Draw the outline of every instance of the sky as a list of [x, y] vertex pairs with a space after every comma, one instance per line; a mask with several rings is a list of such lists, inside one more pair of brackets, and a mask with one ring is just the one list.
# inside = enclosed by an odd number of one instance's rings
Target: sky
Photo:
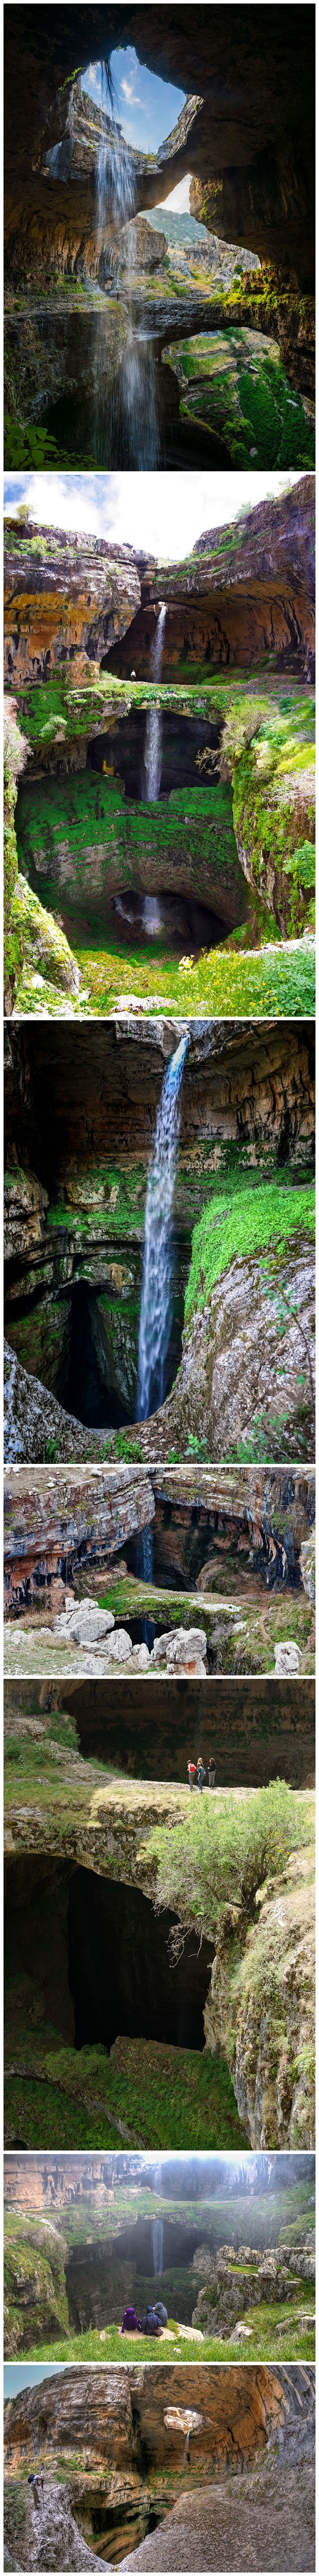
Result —
[[[113, 85], [115, 115], [128, 142], [146, 152], [156, 153], [161, 143], [170, 133], [176, 124], [185, 101], [185, 93], [160, 78], [138, 62], [134, 46], [125, 49], [117, 48], [111, 56], [110, 67]], [[82, 79], [82, 87], [92, 98], [95, 104], [101, 104], [101, 65], [91, 64]]]
[[64, 2368], [62, 2364], [31, 2365], [25, 2363], [24, 2365], [6, 2364], [4, 2368], [4, 2396], [12, 2398], [26, 2388], [31, 2388], [41, 2381], [52, 2377], [54, 2370]]
[[180, 560], [191, 551], [196, 540], [205, 530], [223, 525], [234, 517], [244, 501], [252, 508], [268, 494], [278, 495], [301, 477], [298, 473], [185, 473], [181, 476], [174, 473], [52, 473], [31, 471], [27, 473], [7, 473], [4, 478], [4, 512], [13, 511], [22, 500], [33, 510], [36, 522], [62, 528], [85, 535], [92, 533], [110, 542], [129, 543], [136, 551], [146, 550], [164, 562]]

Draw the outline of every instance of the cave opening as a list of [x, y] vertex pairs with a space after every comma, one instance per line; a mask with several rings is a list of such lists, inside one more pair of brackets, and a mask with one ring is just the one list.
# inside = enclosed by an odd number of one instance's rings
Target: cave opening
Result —
[[118, 2036], [141, 2038], [195, 2051], [204, 2050], [204, 2016], [213, 1947], [204, 1940], [198, 1949], [195, 1933], [187, 1935], [181, 1957], [172, 1965], [168, 1944], [176, 1919], [169, 1911], [157, 1916], [148, 1900], [138, 1888], [110, 1882], [79, 1866], [70, 1879], [68, 1909], [69, 1985], [74, 2004], [75, 2049], [102, 2043], [109, 2053]]
[[131, 1420], [131, 1409], [112, 1380], [111, 1362], [108, 1358], [106, 1342], [101, 1330], [97, 1295], [85, 1281], [78, 1281], [71, 1288], [69, 1321], [65, 1337], [57, 1388], [58, 1400], [67, 1412], [72, 1414], [88, 1428], [120, 1428]]

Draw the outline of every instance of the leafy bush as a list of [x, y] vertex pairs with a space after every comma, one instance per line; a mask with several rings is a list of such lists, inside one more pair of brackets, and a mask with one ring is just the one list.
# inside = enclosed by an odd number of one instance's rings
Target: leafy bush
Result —
[[192, 1802], [188, 1818], [172, 1829], [158, 1828], [147, 1843], [148, 1858], [156, 1856], [158, 1872], [155, 1903], [158, 1910], [174, 1909], [185, 1924], [191, 1920], [209, 1936], [226, 1904], [235, 1904], [254, 1916], [256, 1893], [268, 1876], [283, 1872], [290, 1851], [309, 1841], [309, 1813], [283, 1780], [279, 1778], [244, 1800], [225, 1798], [216, 1804], [204, 1790], [200, 1801]]

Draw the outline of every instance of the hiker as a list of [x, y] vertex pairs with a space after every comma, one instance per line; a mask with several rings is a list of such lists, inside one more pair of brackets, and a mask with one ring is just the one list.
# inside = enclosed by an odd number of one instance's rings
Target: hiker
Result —
[[140, 2325], [136, 2315], [135, 2308], [133, 2307], [127, 2307], [124, 2313], [122, 2325], [120, 2330], [121, 2334], [127, 2333], [132, 2334], [141, 2331]]
[[190, 2468], [190, 2429], [189, 2427], [186, 2438], [185, 2453], [185, 2460]]
[[28, 2484], [32, 2490], [32, 2498], [38, 2510], [39, 2508], [39, 2473], [34, 2473], [34, 2472], [28, 2475]]
[[164, 2304], [157, 2300], [154, 2304], [154, 2313], [159, 2319], [162, 2327], [167, 2327], [168, 2323], [168, 2313]]
[[41, 2480], [42, 2502], [44, 2508], [44, 2464], [42, 2461], [41, 2468]]
[[197, 1773], [198, 1787], [201, 1793], [203, 1789], [203, 1785], [206, 1775], [205, 1768], [201, 1757], [199, 1757], [197, 1764]]
[[136, 673], [134, 669], [131, 672], [131, 681], [136, 681]]
[[155, 2336], [160, 2337], [162, 2331], [162, 2327], [159, 2318], [151, 2304], [147, 2306], [146, 2312], [142, 2320], [141, 2330], [144, 2335], [149, 2336]]
[[190, 1790], [193, 1790], [196, 1784], [196, 1767], [194, 1762], [188, 1760], [187, 1766], [187, 1770], [189, 1786]]
[[216, 1765], [213, 1756], [210, 1756], [208, 1766], [208, 1781], [209, 1789], [214, 1789], [215, 1785], [216, 1771]]

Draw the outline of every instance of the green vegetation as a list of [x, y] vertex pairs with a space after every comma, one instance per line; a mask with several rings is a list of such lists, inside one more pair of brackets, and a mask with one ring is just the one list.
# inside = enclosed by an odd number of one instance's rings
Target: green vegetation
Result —
[[189, 1814], [181, 1826], [155, 1828], [148, 1840], [148, 1856], [157, 1862], [156, 1904], [161, 1909], [175, 1910], [185, 1924], [194, 1924], [210, 1938], [226, 1905], [235, 1905], [254, 1917], [257, 1893], [271, 1874], [283, 1874], [290, 1853], [307, 1845], [314, 1830], [313, 1806], [304, 1795], [296, 1797], [283, 1780], [278, 1779], [243, 1801], [232, 1802], [226, 1797], [213, 1806], [208, 1792], [203, 1792], [201, 1801], [191, 1800]]
[[[118, 2039], [109, 2058], [101, 2046], [78, 2050], [59, 2046], [56, 2032], [45, 2026], [32, 2032], [20, 2022], [20, 2041], [14, 2039], [15, 2073], [5, 2077], [6, 2133], [10, 2144], [13, 2128], [28, 2147], [97, 2147], [131, 2144], [146, 2148], [234, 2149], [247, 2142], [240, 2122], [228, 2068], [223, 2058], [136, 2039]], [[21, 2077], [16, 2073], [21, 2054]], [[10, 2014], [10, 1992], [8, 1988], [8, 2009]]]
[[[253, 322], [247, 328], [235, 310], [242, 296], [242, 280], [238, 289], [234, 288], [225, 296], [224, 312], [230, 316], [228, 327], [205, 332], [171, 345], [165, 353], [166, 361], [178, 376], [180, 391], [180, 418], [223, 438], [227, 443], [232, 467], [250, 467], [252, 461], [256, 470], [313, 467], [315, 462], [315, 429], [306, 418], [301, 399], [288, 382], [275, 339], [262, 336], [261, 321], [257, 330]], [[257, 295], [252, 299], [255, 325], [259, 318], [259, 300]], [[264, 313], [265, 326], [271, 328], [271, 314]]]
[[[30, 2350], [27, 2358], [39, 2362], [43, 2360], [73, 2362], [116, 2362], [122, 2366], [124, 2362], [159, 2362], [159, 2346], [141, 2336], [123, 2337], [116, 2326], [109, 2326], [105, 2331], [90, 2329], [77, 2337], [71, 2330], [65, 2340], [49, 2341]], [[315, 2358], [315, 2328], [302, 2332], [288, 2305], [278, 2302], [271, 2306], [264, 2303], [249, 2312], [246, 2321], [250, 2330], [245, 2356], [251, 2362], [300, 2361]], [[170, 2343], [164, 2336], [160, 2348], [162, 2362], [187, 2362], [189, 2368], [191, 2360], [221, 2362], [238, 2361], [240, 2348], [237, 2340], [231, 2334], [226, 2341], [205, 2332], [204, 2347], [202, 2341], [202, 2328], [198, 2329], [198, 2346], [193, 2328], [194, 2342], [183, 2336], [182, 2328]], [[308, 2283], [304, 2288], [303, 2304], [308, 2313], [313, 2304], [314, 2293], [308, 2298]]]
[[258, 1182], [246, 1173], [237, 1186], [233, 1174], [227, 1177], [227, 1184], [221, 1189], [220, 1184], [207, 1202], [193, 1234], [191, 1265], [185, 1293], [185, 1323], [190, 1324], [193, 1313], [204, 1307], [217, 1281], [228, 1269], [235, 1258], [248, 1261], [256, 1251], [263, 1252], [273, 1245], [278, 1261], [284, 1246], [294, 1237], [313, 1234], [315, 1227], [315, 1196], [313, 1186], [295, 1188], [278, 1179]]

